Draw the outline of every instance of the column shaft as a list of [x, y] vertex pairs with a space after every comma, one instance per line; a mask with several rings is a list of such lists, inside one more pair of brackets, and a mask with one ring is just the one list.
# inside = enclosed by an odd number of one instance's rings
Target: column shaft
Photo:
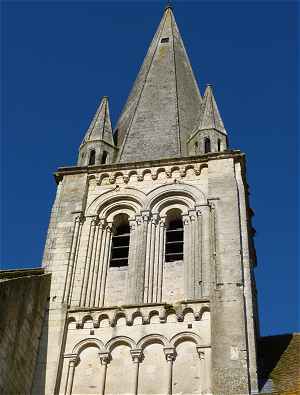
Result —
[[101, 281], [100, 292], [99, 305], [101, 308], [104, 304], [105, 296], [105, 288], [106, 284], [107, 272], [109, 268], [110, 259], [111, 251], [111, 245], [112, 237], [111, 228], [110, 224], [106, 226], [105, 233], [105, 243], [103, 251], [103, 268]]
[[74, 268], [75, 259], [77, 247], [79, 229], [80, 225], [80, 218], [79, 216], [75, 218], [72, 238], [70, 251], [67, 270], [63, 295], [62, 301], [68, 303], [68, 299], [70, 291], [70, 288], [72, 280]]
[[103, 231], [103, 225], [99, 223], [98, 228], [96, 244], [94, 259], [94, 271], [93, 278], [90, 295], [90, 306], [95, 307], [97, 307], [96, 300], [97, 288], [98, 280], [100, 273], [100, 268], [101, 264], [100, 259]]
[[80, 299], [80, 305], [85, 307], [87, 300], [86, 301], [88, 286], [90, 278], [91, 262], [94, 243], [94, 239], [96, 227], [96, 220], [94, 219], [93, 218], [90, 224], [90, 228], [88, 241], [86, 257], [85, 262], [84, 272], [82, 285]]
[[75, 361], [71, 360], [69, 362], [67, 376], [65, 391], [65, 395], [71, 395], [72, 393], [73, 384], [75, 369]]

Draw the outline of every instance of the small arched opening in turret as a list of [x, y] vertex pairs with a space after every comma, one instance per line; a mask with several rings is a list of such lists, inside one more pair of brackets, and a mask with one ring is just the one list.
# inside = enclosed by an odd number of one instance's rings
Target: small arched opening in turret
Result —
[[111, 253], [110, 267], [115, 267], [128, 266], [128, 260], [130, 237], [130, 228], [129, 224], [128, 215], [123, 213], [119, 213], [114, 217], [113, 226], [112, 242]]
[[221, 149], [221, 139], [218, 139], [218, 150], [220, 153]]
[[89, 158], [89, 163], [87, 164], [91, 165], [95, 165], [96, 153], [96, 152], [94, 149], [90, 151]]
[[198, 147], [198, 142], [197, 140], [194, 144], [194, 152], [196, 156], [198, 153], [199, 148]]
[[167, 215], [166, 222], [166, 232], [165, 255], [165, 262], [179, 261], [183, 260], [183, 224], [181, 212], [179, 209], [175, 208], [169, 211]]
[[103, 151], [103, 153], [101, 159], [101, 164], [106, 164], [107, 162], [108, 157], [108, 153], [107, 151]]
[[204, 143], [204, 152], [207, 153], [211, 152], [211, 142], [209, 138], [207, 138], [209, 137], [205, 138]]

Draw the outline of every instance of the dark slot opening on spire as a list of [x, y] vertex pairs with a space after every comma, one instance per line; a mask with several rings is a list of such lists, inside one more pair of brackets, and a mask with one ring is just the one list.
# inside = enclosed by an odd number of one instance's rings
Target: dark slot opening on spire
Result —
[[169, 41], [169, 37], [165, 37], [161, 39], [161, 43], [168, 43]]
[[221, 139], [218, 139], [218, 151], [221, 151]]
[[169, 212], [167, 219], [166, 241], [165, 248], [165, 262], [169, 262], [183, 260], [183, 247], [184, 243], [183, 238], [183, 224], [182, 220], [181, 213], [178, 209], [174, 209]]
[[105, 164], [106, 163], [108, 154], [107, 151], [103, 151], [103, 153], [101, 159], [101, 164]]
[[116, 129], [113, 135], [114, 144], [117, 146], [118, 144], [118, 134], [119, 130], [117, 129]]
[[115, 217], [113, 226], [114, 228], [112, 239], [112, 241], [110, 267], [117, 267], [128, 266], [129, 243], [130, 241], [130, 229], [128, 220], [128, 216], [125, 214], [119, 214]]
[[209, 138], [205, 138], [204, 145], [204, 149], [205, 153], [207, 153], [211, 152], [211, 143]]
[[95, 150], [91, 150], [90, 152], [89, 161], [89, 165], [95, 165], [95, 162], [96, 154]]

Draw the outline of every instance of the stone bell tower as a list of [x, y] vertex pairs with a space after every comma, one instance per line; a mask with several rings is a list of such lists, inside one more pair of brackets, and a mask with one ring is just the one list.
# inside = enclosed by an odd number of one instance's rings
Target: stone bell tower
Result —
[[211, 87], [207, 86], [203, 98], [200, 93], [171, 8], [167, 6], [113, 134], [109, 115], [108, 98], [103, 98], [80, 147], [77, 166], [60, 168], [56, 171], [57, 193], [51, 216], [43, 265], [52, 275], [49, 306], [41, 340], [33, 390], [33, 394], [227, 394], [248, 394], [257, 392], [256, 351], [256, 303], [254, 274], [255, 254], [252, 240], [251, 211], [249, 207], [244, 154], [237, 150], [228, 149], [227, 135]]

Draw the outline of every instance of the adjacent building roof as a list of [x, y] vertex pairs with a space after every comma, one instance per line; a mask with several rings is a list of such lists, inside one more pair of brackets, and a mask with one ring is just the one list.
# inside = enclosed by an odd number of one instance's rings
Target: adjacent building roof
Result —
[[118, 162], [129, 162], [143, 160], [152, 160], [170, 157], [179, 157], [187, 154], [186, 141], [200, 121], [202, 99], [183, 43], [171, 8], [167, 7], [148, 51], [128, 99], [116, 126], [119, 150]]
[[259, 340], [258, 354], [260, 363], [261, 393], [268, 394], [280, 394], [293, 395], [300, 394], [300, 333], [291, 334], [263, 337]]

